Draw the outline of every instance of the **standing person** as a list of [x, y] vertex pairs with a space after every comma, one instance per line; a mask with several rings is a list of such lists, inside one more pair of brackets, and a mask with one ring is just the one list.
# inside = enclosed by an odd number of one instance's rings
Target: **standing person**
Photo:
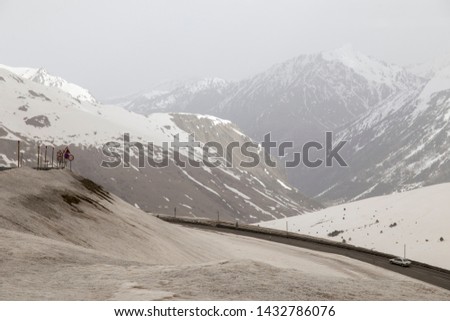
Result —
[[64, 163], [63, 167], [64, 169], [67, 165], [67, 161], [70, 161], [71, 154], [69, 149], [70, 148], [66, 147], [63, 152], [63, 165]]
[[71, 154], [69, 149], [67, 146], [64, 151], [64, 158], [65, 160], [69, 160]]

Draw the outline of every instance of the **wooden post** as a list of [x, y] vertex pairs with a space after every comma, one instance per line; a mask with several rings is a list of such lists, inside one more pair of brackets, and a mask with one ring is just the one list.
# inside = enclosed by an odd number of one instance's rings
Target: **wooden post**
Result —
[[18, 141], [17, 154], [17, 167], [20, 168], [20, 141]]
[[47, 146], [45, 146], [45, 153], [44, 162], [44, 166], [47, 167]]
[[37, 168], [39, 171], [40, 165], [40, 146], [38, 143], [37, 156]]
[[54, 165], [54, 147], [52, 147], [52, 164], [51, 166], [53, 169]]
[[176, 211], [177, 211], [176, 207], [174, 207], [174, 217], [176, 217]]

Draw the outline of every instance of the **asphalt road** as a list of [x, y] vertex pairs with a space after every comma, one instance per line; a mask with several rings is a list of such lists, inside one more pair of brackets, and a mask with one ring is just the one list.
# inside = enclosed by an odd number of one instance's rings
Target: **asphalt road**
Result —
[[413, 262], [411, 266], [406, 268], [388, 263], [391, 255], [349, 246], [325, 240], [317, 239], [292, 233], [287, 233], [282, 231], [263, 228], [259, 228], [254, 226], [242, 225], [237, 228], [231, 223], [222, 222], [218, 225], [217, 222], [205, 220], [195, 220], [183, 218], [163, 217], [159, 218], [169, 222], [183, 225], [187, 227], [233, 234], [261, 239], [317, 251], [342, 255], [380, 267], [448, 290], [450, 291], [450, 271], [417, 262]]

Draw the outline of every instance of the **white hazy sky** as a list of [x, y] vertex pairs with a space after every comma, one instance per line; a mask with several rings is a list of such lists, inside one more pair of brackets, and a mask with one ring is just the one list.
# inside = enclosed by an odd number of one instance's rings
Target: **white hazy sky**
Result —
[[40, 0], [0, 0], [0, 63], [12, 66], [45, 67], [49, 72], [86, 87], [98, 98], [116, 97], [139, 91], [163, 80], [215, 76], [227, 79], [241, 79], [265, 69], [273, 64], [300, 54], [332, 49], [350, 43], [360, 51], [386, 61], [403, 64], [425, 61], [450, 52], [450, 1], [445, 0], [236, 0]]

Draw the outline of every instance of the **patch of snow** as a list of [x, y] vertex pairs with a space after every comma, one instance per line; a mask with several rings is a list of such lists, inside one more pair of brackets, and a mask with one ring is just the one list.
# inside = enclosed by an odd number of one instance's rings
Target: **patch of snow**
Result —
[[224, 187], [243, 198], [247, 200], [248, 200], [252, 199], [243, 193], [234, 188], [229, 186], [226, 184], [224, 184]]
[[279, 179], [277, 179], [277, 182], [284, 188], [290, 191], [292, 191], [292, 188], [288, 186], [283, 182]]
[[217, 196], [220, 197], [219, 193], [216, 192], [216, 191], [209, 187], [203, 184], [194, 178], [190, 175], [184, 170], [181, 170], [181, 172], [185, 175], [192, 181], [203, 188]]
[[[419, 188], [410, 191], [366, 199], [331, 207], [321, 210], [283, 219], [259, 223], [262, 226], [285, 230], [287, 220], [291, 229], [301, 229], [301, 233], [337, 241], [345, 239], [347, 243], [396, 255], [403, 255], [403, 247], [406, 243], [408, 258], [433, 265], [450, 269], [450, 223], [448, 212], [450, 205], [450, 183], [446, 183]], [[343, 231], [337, 236], [329, 236], [334, 231]]]

